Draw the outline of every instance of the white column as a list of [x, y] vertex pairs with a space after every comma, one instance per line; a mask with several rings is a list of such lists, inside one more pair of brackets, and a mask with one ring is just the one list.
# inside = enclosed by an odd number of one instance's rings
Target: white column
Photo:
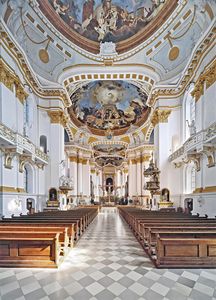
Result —
[[82, 154], [80, 151], [78, 154], [78, 178], [77, 191], [78, 189], [77, 193], [80, 200], [82, 193], [83, 195], [83, 176], [82, 172], [83, 174], [82, 161], [83, 161]]
[[88, 204], [90, 201], [90, 169], [89, 158], [85, 159], [84, 158], [82, 162], [83, 164], [82, 163], [83, 170], [82, 168], [83, 174], [83, 182], [82, 180], [83, 186], [83, 195], [87, 196], [85, 198]]
[[131, 199], [135, 196], [136, 196], [137, 191], [136, 180], [137, 182], [136, 171], [136, 162], [134, 158], [129, 160], [129, 198]]
[[59, 185], [59, 178], [61, 177], [62, 173], [61, 167], [60, 164], [64, 159], [64, 129], [62, 125], [57, 123], [51, 123], [51, 127], [50, 146], [50, 160], [51, 166], [50, 170], [51, 182], [50, 180], [51, 187], [54, 187], [58, 189]]
[[141, 191], [142, 189], [141, 184], [142, 180], [141, 176], [142, 178], [141, 169], [141, 162], [142, 164], [141, 156], [140, 152], [138, 153], [137, 154], [137, 159], [136, 168], [137, 184], [137, 191], [136, 191], [139, 198], [140, 200], [141, 195]]
[[71, 194], [74, 198], [75, 202], [77, 198], [77, 181], [78, 177], [77, 160], [77, 154], [75, 153], [69, 158], [70, 160], [70, 177], [73, 178], [74, 188], [71, 192]]

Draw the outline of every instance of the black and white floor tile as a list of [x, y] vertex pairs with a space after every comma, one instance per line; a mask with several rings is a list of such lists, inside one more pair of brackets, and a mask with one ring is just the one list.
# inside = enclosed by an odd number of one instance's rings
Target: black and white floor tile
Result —
[[199, 300], [216, 300], [216, 269], [155, 269], [151, 262], [133, 235], [127, 224], [122, 221], [118, 214], [114, 212], [108, 213], [100, 213], [90, 226], [76, 246], [70, 253], [59, 269], [24, 269], [0, 268], [0, 299], [5, 300], [34, 300], [38, 299], [45, 300], [89, 300], [120, 300], [118, 299], [129, 300], [141, 299], [150, 300], [171, 299], [178, 300], [190, 299]]

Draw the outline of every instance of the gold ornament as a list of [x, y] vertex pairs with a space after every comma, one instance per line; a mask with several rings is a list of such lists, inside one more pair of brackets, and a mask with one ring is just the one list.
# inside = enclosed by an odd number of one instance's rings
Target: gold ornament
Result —
[[50, 38], [49, 37], [46, 47], [44, 49], [40, 49], [39, 52], [39, 56], [40, 60], [44, 63], [48, 63], [49, 61], [49, 54], [47, 50], [50, 42]]
[[180, 49], [176, 46], [172, 46], [172, 47], [169, 52], [169, 60], [173, 61], [177, 59], [179, 55], [180, 51]]
[[49, 55], [47, 50], [45, 49], [40, 49], [39, 52], [39, 56], [40, 60], [44, 63], [48, 63], [49, 61]]

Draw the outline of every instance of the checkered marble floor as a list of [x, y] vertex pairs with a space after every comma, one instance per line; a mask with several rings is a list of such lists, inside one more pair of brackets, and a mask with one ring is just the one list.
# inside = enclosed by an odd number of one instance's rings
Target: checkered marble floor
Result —
[[104, 213], [100, 213], [85, 233], [74, 249], [70, 253], [58, 270], [40, 269], [26, 269], [0, 268], [0, 299], [4, 300], [23, 299], [31, 300], [40, 299], [46, 300], [51, 299], [66, 300], [85, 300], [89, 299], [108, 300], [116, 299], [131, 300], [139, 299], [152, 300], [167, 299], [182, 300], [186, 299], [205, 300], [216, 299], [216, 269], [156, 269], [150, 261], [124, 221], [114, 212]]

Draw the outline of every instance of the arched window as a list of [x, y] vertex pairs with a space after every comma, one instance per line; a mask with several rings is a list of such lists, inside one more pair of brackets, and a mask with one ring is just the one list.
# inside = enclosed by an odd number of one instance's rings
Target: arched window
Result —
[[45, 153], [47, 153], [47, 137], [43, 135], [41, 135], [40, 138], [40, 150], [44, 152]]
[[193, 192], [196, 188], [196, 170], [194, 166], [191, 171], [191, 191]]
[[193, 193], [196, 188], [196, 170], [194, 164], [189, 164], [185, 169], [185, 193], [188, 194], [189, 194]]
[[28, 172], [28, 170], [25, 165], [24, 170], [24, 175], [23, 173], [24, 177], [24, 189], [27, 194], [29, 191], [29, 180], [28, 175], [29, 177]]
[[23, 183], [24, 189], [26, 193], [33, 193], [33, 182], [34, 184], [33, 179], [34, 181], [33, 176], [33, 170], [31, 165], [27, 164], [24, 166], [23, 179]]
[[184, 97], [183, 102], [183, 142], [189, 138], [190, 136], [189, 124], [190, 126], [193, 120], [194, 122], [196, 118], [196, 116], [195, 101], [191, 94], [192, 90], [193, 91], [194, 86], [192, 83], [189, 88]]

